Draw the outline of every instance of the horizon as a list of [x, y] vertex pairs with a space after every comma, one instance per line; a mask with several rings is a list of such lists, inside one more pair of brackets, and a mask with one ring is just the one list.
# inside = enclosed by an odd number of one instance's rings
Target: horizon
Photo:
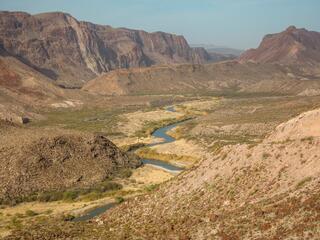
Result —
[[[60, 0], [49, 2], [45, 2], [38, 0], [21, 1], [15, 0], [8, 1], [0, 0], [0, 9], [3, 11], [21, 11], [33, 14], [37, 14], [47, 12], [62, 12], [69, 13], [78, 20], [91, 22], [96, 24], [107, 25], [117, 28], [126, 28], [143, 30], [149, 32], [153, 32], [160, 31], [182, 35], [186, 38], [190, 45], [214, 45], [218, 47], [226, 47], [244, 50], [258, 47], [263, 37], [267, 34], [280, 32], [293, 25], [299, 28], [305, 28], [312, 31], [320, 31], [320, 26], [317, 22], [318, 15], [317, 11], [320, 7], [320, 2], [313, 0], [308, 0], [303, 2], [296, 0], [265, 0], [261, 1], [255, 0], [241, 0], [236, 2], [229, 0], [225, 1], [215, 0], [205, 0], [201, 3], [191, 0], [177, 0], [173, 3], [168, 0], [164, 0], [160, 3], [154, 0], [134, 0], [134, 4], [128, 0], [123, 0], [116, 2], [109, 1], [93, 0], [89, 3], [83, 0], [77, 1], [72, 0], [67, 2]], [[225, 21], [221, 25], [221, 19]]]

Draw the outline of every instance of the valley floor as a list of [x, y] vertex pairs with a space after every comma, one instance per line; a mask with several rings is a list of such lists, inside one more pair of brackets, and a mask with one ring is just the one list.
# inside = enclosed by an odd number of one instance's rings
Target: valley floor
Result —
[[[73, 111], [63, 110], [44, 112], [45, 119], [30, 124], [25, 127], [3, 128], [0, 141], [11, 139], [10, 144], [19, 144], [18, 134], [27, 136], [31, 132], [47, 132], [59, 130], [65, 132], [102, 132], [125, 152], [137, 148], [136, 154], [143, 158], [159, 159], [174, 165], [186, 167], [185, 171], [177, 176], [171, 173], [149, 165], [145, 165], [133, 171], [126, 177], [113, 179], [124, 188], [106, 194], [96, 199], [75, 199], [69, 201], [21, 203], [15, 206], [3, 206], [0, 210], [0, 231], [3, 236], [9, 235], [8, 240], [19, 236], [26, 239], [40, 239], [44, 236], [48, 239], [210, 239], [268, 239], [290, 235], [287, 228], [280, 229], [271, 223], [272, 214], [290, 217], [294, 210], [301, 211], [301, 203], [310, 204], [309, 212], [315, 211], [313, 202], [316, 198], [316, 188], [311, 188], [309, 198], [298, 194], [287, 186], [296, 186], [299, 192], [308, 191], [304, 186], [314, 181], [305, 176], [297, 182], [290, 182], [286, 177], [290, 172], [284, 170], [293, 164], [284, 159], [280, 170], [275, 165], [274, 180], [270, 178], [270, 172], [265, 170], [276, 159], [282, 159], [285, 154], [300, 156], [302, 160], [309, 152], [298, 152], [300, 142], [289, 142], [265, 143], [266, 139], [280, 123], [285, 122], [303, 112], [320, 107], [320, 97], [260, 96], [222, 98], [203, 96], [189, 96], [166, 102], [159, 102], [159, 98], [134, 97], [135, 101], [144, 104], [113, 109], [96, 108], [92, 110], [82, 108]], [[121, 204], [91, 223], [71, 223], [67, 216], [78, 216], [95, 207], [116, 201]], [[153, 146], [144, 145], [163, 141], [150, 135], [156, 129], [185, 119], [189, 119], [168, 132], [177, 141]], [[306, 237], [315, 232], [316, 225], [305, 225], [311, 230], [298, 236]], [[254, 223], [248, 220], [246, 214], [257, 221], [258, 226], [257, 233], [252, 232]], [[318, 213], [301, 215], [300, 218], [316, 217]], [[284, 203], [291, 204], [290, 211], [284, 210]], [[167, 106], [174, 106], [176, 111], [168, 111]], [[281, 181], [276, 180], [279, 174], [284, 174]], [[272, 206], [280, 212], [273, 213], [270, 209]], [[256, 162], [258, 158], [265, 159], [264, 163]], [[281, 198], [282, 194], [290, 194], [288, 198]], [[309, 139], [302, 143], [309, 147]], [[267, 221], [261, 220], [265, 213]], [[282, 185], [276, 188], [272, 183]], [[271, 186], [263, 185], [264, 180]], [[267, 234], [263, 235], [262, 228]], [[297, 149], [292, 153], [290, 149]], [[298, 203], [296, 197], [302, 201]], [[316, 179], [314, 174], [311, 179]], [[231, 214], [235, 216], [233, 220]]]

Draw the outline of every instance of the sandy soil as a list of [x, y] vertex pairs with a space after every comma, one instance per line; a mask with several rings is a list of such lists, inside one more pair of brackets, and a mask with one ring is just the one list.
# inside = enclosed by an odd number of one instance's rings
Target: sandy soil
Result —
[[191, 141], [188, 141], [184, 139], [179, 139], [181, 140], [176, 140], [175, 142], [158, 145], [151, 147], [151, 149], [158, 151], [156, 152], [162, 154], [166, 154], [191, 157], [186, 161], [180, 161], [176, 162], [174, 161], [169, 161], [173, 163], [173, 164], [182, 165], [186, 167], [191, 167], [195, 162], [200, 160], [204, 158], [206, 155], [206, 153], [204, 149], [195, 143]]
[[180, 109], [184, 109], [196, 111], [200, 112], [203, 111], [211, 110], [215, 107], [219, 100], [218, 98], [212, 98], [208, 100], [199, 100], [186, 102], [179, 105], [181, 107], [179, 108], [178, 106], [178, 110]]
[[122, 138], [117, 137], [111, 138], [113, 137], [109, 138], [119, 147], [125, 146], [132, 145], [139, 143], [148, 144], [152, 144], [159, 143], [163, 141], [163, 139], [152, 137], [138, 138], [140, 137], [120, 137]]
[[147, 185], [158, 184], [164, 182], [172, 178], [174, 175], [168, 172], [149, 165], [146, 165], [136, 170], [130, 178], [136, 180], [136, 182], [141, 183], [145, 184], [143, 185]]
[[151, 111], [147, 112], [139, 111], [132, 113], [125, 114], [121, 115], [121, 118], [125, 120], [123, 121], [118, 124], [118, 128], [120, 132], [124, 133], [128, 136], [133, 136], [137, 131], [141, 130], [146, 122], [150, 122], [161, 121], [167, 119], [173, 119], [181, 117], [185, 114], [176, 112], [171, 112], [164, 110], [157, 110], [155, 111]]

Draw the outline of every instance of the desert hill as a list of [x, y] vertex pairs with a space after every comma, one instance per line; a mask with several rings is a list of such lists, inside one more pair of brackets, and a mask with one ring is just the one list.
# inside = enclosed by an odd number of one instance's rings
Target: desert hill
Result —
[[0, 196], [1, 202], [6, 202], [10, 203], [44, 192], [62, 191], [72, 188], [87, 188], [99, 184], [111, 176], [115, 175], [120, 171], [124, 169], [136, 168], [141, 165], [140, 159], [130, 158], [105, 137], [101, 135], [96, 135], [84, 134], [73, 132], [54, 130], [47, 130], [37, 131], [29, 129], [22, 129], [16, 126], [8, 125], [1, 133], [0, 141], [1, 139], [0, 153], [1, 159], [0, 166]]
[[257, 49], [253, 49], [249, 50], [242, 54], [239, 58], [240, 62], [248, 62], [250, 61], [260, 63], [269, 63], [292, 64], [300, 64], [303, 66], [319, 66], [320, 58], [320, 33], [313, 31], [309, 31], [303, 28], [299, 29], [293, 26], [291, 26], [284, 31], [280, 33], [266, 35], [263, 39], [260, 45]]
[[34, 118], [39, 118], [30, 107], [45, 107], [54, 102], [59, 102], [68, 97], [65, 90], [55, 85], [50, 79], [17, 59], [9, 55], [4, 55], [0, 57], [0, 119], [16, 122], [21, 122], [21, 117]]
[[0, 12], [0, 46], [10, 54], [36, 70], [62, 85], [70, 87], [78, 87], [83, 85], [87, 81], [104, 72], [107, 72], [113, 69], [148, 66], [156, 64], [188, 63], [203, 63], [207, 61], [209, 57], [208, 53], [202, 48], [191, 48], [183, 36], [179, 36], [162, 32], [148, 33], [144, 31], [121, 28], [113, 28], [110, 26], [103, 26], [77, 20], [69, 14], [59, 12], [47, 13], [32, 15], [22, 12]]
[[[130, 232], [131, 236], [155, 237], [162, 240], [165, 235], [167, 240], [177, 237], [187, 239], [258, 239], [297, 238], [318, 239], [320, 234], [315, 231], [306, 231], [318, 227], [319, 208], [318, 206], [320, 171], [318, 162], [320, 137], [319, 135], [320, 123], [318, 118], [320, 110], [316, 110], [303, 114], [281, 125], [262, 143], [255, 146], [242, 145], [225, 147], [218, 156], [203, 161], [193, 170], [180, 176], [175, 180], [163, 187], [154, 194], [145, 196], [138, 200], [134, 200], [119, 208], [111, 210], [101, 218], [109, 231], [115, 239], [125, 236]], [[293, 129], [302, 133], [291, 139]], [[309, 132], [310, 124], [315, 132]], [[283, 138], [277, 138], [278, 134], [283, 134]], [[118, 227], [116, 231], [111, 230], [116, 226]]]
[[317, 78], [308, 79], [304, 72], [293, 68], [270, 64], [239, 63], [234, 61], [227, 62], [197, 65], [157, 66], [146, 68], [137, 68], [116, 70], [100, 76], [92, 80], [85, 84], [82, 90], [92, 93], [103, 95], [120, 95], [148, 93], [154, 94], [161, 93], [197, 93], [208, 93], [213, 92], [225, 94], [229, 92], [236, 93], [264, 93], [287, 94], [298, 94], [309, 89], [319, 89], [320, 83]]

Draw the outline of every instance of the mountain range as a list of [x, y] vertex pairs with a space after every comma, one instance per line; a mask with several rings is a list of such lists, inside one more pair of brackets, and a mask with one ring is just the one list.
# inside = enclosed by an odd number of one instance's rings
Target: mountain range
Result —
[[47, 13], [32, 15], [22, 12], [0, 12], [0, 43], [1, 55], [5, 54], [15, 57], [27, 65], [40, 72], [61, 85], [68, 87], [80, 87], [85, 82], [104, 72], [119, 68], [138, 67], [144, 67], [156, 64], [193, 63], [203, 63], [209, 61], [210, 55], [202, 48], [191, 48], [183, 36], [174, 35], [162, 32], [148, 33], [144, 31], [121, 28], [113, 28], [110, 26], [104, 26], [76, 20], [75, 18], [68, 14], [59, 12]]
[[203, 48], [207, 50], [207, 52], [212, 53], [230, 56], [234, 56], [237, 57], [241, 55], [244, 51], [245, 50], [240, 49], [232, 48], [224, 46], [220, 46], [212, 44], [192, 44], [189, 46], [196, 47], [194, 48], [199, 47]]
[[[216, 93], [220, 94], [233, 93], [260, 93], [310, 95], [319, 95], [320, 89], [320, 33], [297, 28], [292, 26], [282, 32], [265, 36], [257, 49], [250, 49], [237, 57], [210, 51], [211, 47], [205, 46], [190, 47], [183, 36], [160, 32], [149, 33], [145, 31], [99, 25], [77, 20], [67, 13], [55, 12], [32, 15], [22, 12], [0, 12], [0, 115], [2, 119], [16, 119], [16, 116], [26, 115], [30, 117], [35, 117], [26, 108], [37, 106], [52, 106], [59, 102], [73, 99], [77, 102], [86, 102], [90, 99], [108, 95], [154, 94], [173, 93]], [[215, 61], [223, 61], [218, 63], [211, 63]]]

